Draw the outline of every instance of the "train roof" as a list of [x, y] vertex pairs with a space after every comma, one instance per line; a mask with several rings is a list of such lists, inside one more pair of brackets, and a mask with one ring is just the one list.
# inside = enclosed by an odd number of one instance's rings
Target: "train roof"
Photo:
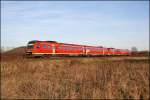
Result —
[[55, 41], [43, 41], [35, 40], [31, 40], [33, 41], [29, 41], [28, 43], [32, 43], [39, 42], [47, 42], [54, 43], [58, 43]]
[[107, 49], [116, 49], [111, 47], [109, 48]]
[[33, 41], [29, 41], [28, 44], [38, 42], [38, 40], [31, 40]]
[[[81, 46], [92, 47], [94, 46], [86, 45], [75, 44], [67, 43], [63, 43], [55, 41], [51, 41], [47, 40], [45, 41], [35, 40], [31, 40], [33, 41], [29, 41], [28, 44], [30, 43], [41, 42], [45, 42], [54, 43], [58, 43], [62, 45], [68, 45], [77, 46]], [[103, 48], [103, 46], [95, 46], [93, 47]]]
[[63, 43], [55, 41], [50, 41], [48, 40], [44, 41], [36, 40], [31, 40], [33, 41], [29, 41], [28, 44], [31, 44], [37, 42], [45, 42], [54, 43], [58, 43], [62, 45], [69, 45], [76, 46], [80, 46], [93, 47], [102, 48], [109, 49], [113, 49], [121, 51], [130, 51], [127, 49], [123, 49], [108, 47], [110, 48], [101, 46], [95, 46], [83, 45], [75, 44]]

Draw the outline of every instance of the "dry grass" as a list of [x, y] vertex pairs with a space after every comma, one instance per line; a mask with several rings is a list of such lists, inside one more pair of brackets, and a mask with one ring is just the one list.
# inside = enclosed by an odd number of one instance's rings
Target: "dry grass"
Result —
[[123, 57], [103, 58], [73, 58], [41, 59], [28, 59], [20, 57], [10, 56], [2, 56], [1, 65], [1, 98], [6, 99], [16, 99], [14, 98], [21, 99], [57, 99], [61, 98], [71, 99], [75, 98], [86, 99], [118, 99], [123, 98], [140, 99], [149, 99], [149, 61], [144, 58], [139, 59], [131, 58], [127, 57], [127, 58]]

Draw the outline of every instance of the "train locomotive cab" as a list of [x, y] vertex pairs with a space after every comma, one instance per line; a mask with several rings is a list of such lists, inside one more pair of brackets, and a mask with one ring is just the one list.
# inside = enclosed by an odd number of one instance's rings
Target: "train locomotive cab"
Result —
[[33, 41], [29, 41], [27, 45], [26, 52], [26, 56], [31, 56], [32, 54], [33, 48], [34, 50], [35, 42], [38, 42], [35, 40]]
[[32, 40], [34, 41], [29, 41], [27, 45], [26, 52], [26, 56], [29, 57], [37, 57], [50, 56], [55, 54], [55, 47], [56, 41], [42, 41]]

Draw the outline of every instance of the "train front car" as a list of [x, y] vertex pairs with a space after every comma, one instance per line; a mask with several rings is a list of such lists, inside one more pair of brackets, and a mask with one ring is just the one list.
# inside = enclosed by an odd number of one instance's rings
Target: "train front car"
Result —
[[33, 53], [34, 46], [37, 41], [38, 40], [33, 40], [35, 41], [29, 41], [27, 45], [26, 51], [26, 55], [27, 57], [31, 57], [32, 55], [32, 51]]

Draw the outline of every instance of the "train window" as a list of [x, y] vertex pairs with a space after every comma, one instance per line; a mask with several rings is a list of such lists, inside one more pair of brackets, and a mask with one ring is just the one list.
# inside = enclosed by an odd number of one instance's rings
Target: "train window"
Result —
[[58, 48], [63, 50], [64, 49], [63, 46], [61, 46]]
[[63, 46], [63, 49], [66, 50], [68, 49], [67, 46]]
[[33, 49], [34, 45], [28, 45], [27, 48], [29, 49]]
[[40, 45], [37, 45], [36, 48], [40, 48]]
[[70, 47], [67, 47], [67, 50], [70, 50]]
[[61, 45], [60, 47], [59, 45], [59, 49], [62, 49]]
[[46, 45], [43, 45], [43, 48], [46, 48]]
[[52, 46], [48, 45], [48, 49], [52, 48], [50, 47]]
[[72, 47], [69, 47], [69, 50], [72, 50]]
[[55, 46], [52, 46], [52, 49], [55, 49]]
[[66, 50], [66, 47], [64, 45], [63, 49]]
[[73, 48], [72, 46], [72, 50], [75, 50], [74, 46]]

